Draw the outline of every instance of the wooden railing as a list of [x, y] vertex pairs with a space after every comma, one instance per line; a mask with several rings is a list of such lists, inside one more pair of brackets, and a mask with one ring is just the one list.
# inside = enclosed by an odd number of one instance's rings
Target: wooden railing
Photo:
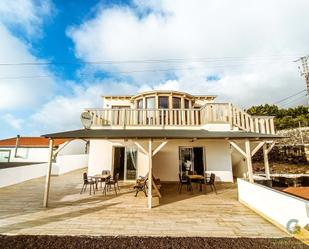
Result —
[[214, 103], [210, 104], [207, 104], [201, 108], [197, 109], [88, 109], [86, 110], [92, 114], [93, 126], [99, 127], [102, 126], [112, 126], [125, 128], [128, 126], [154, 126], [163, 128], [167, 126], [171, 127], [175, 126], [190, 127], [202, 126], [208, 124], [230, 124], [231, 129], [238, 128], [241, 130], [260, 133], [274, 134], [275, 133], [273, 117], [252, 116], [239, 108], [227, 103]]
[[108, 125], [113, 126], [166, 126], [200, 126], [201, 124], [200, 109], [87, 109], [92, 114], [93, 126], [104, 126]]

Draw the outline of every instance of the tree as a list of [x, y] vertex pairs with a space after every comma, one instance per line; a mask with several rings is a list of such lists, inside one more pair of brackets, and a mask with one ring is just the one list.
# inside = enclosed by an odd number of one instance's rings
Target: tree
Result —
[[303, 106], [299, 106], [292, 108], [286, 108], [288, 109], [280, 108], [275, 105], [264, 104], [264, 105], [253, 106], [248, 109], [247, 112], [252, 115], [259, 115], [264, 116], [262, 115], [271, 116], [275, 116], [275, 120], [274, 120], [276, 127], [278, 130], [283, 129], [294, 128], [299, 126], [299, 122], [302, 126], [309, 126], [309, 116], [308, 107]]

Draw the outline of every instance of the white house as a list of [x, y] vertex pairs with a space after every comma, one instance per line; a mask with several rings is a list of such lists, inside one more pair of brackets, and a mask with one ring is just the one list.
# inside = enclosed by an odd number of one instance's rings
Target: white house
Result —
[[[15, 163], [31, 163], [46, 162], [48, 161], [49, 145], [48, 139], [41, 137], [25, 137], [17, 135], [16, 137], [0, 140], [0, 162]], [[86, 142], [81, 140], [77, 141], [77, 140], [67, 146], [68, 139], [56, 139], [55, 144], [54, 151], [56, 151], [58, 155], [64, 155], [85, 154], [85, 150]]]
[[[269, 176], [267, 155], [273, 145], [273, 141], [276, 137], [273, 117], [252, 116], [230, 103], [215, 103], [216, 96], [204, 95], [192, 95], [184, 92], [172, 91], [150, 91], [131, 96], [102, 96], [103, 101], [102, 108], [94, 109], [88, 109], [81, 115], [86, 129], [43, 135], [51, 140], [51, 149], [53, 145], [53, 139], [63, 138], [68, 139], [90, 139], [88, 173], [90, 175], [98, 174], [105, 170], [111, 170], [112, 174], [119, 173], [121, 180], [128, 181], [150, 173], [164, 181], [178, 181], [179, 175], [189, 170], [194, 171], [203, 176], [205, 172], [215, 173], [217, 181], [232, 182], [234, 177], [245, 176], [253, 182], [253, 176], [251, 158], [257, 150], [263, 147], [264, 151], [267, 177]], [[151, 187], [149, 189], [151, 198]]]
[[[17, 136], [17, 137], [0, 140], [0, 188], [8, 186], [46, 175], [48, 164], [48, 160], [50, 152], [49, 149], [49, 141], [47, 138], [39, 137], [23, 137]], [[88, 163], [87, 145], [87, 141], [79, 139], [72, 141], [65, 139], [55, 139], [54, 143], [52, 163], [53, 165], [51, 174], [55, 175], [59, 175], [78, 169], [87, 167]]]

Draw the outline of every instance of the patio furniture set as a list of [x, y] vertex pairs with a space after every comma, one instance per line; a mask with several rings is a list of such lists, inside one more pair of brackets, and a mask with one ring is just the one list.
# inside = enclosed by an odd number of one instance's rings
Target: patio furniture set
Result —
[[[100, 182], [100, 186], [102, 190], [102, 193], [107, 194], [107, 191], [114, 189], [116, 196], [117, 194], [117, 188], [120, 192], [120, 188], [118, 183], [119, 177], [119, 173], [118, 173], [114, 175], [116, 176], [112, 177], [109, 170], [104, 170], [103, 169], [102, 174], [97, 174], [92, 176], [88, 176], [86, 172], [84, 173], [83, 174], [83, 185], [81, 190], [80, 193], [81, 194], [86, 191], [87, 186], [89, 185], [89, 192], [90, 196], [93, 192], [94, 195], [97, 189], [98, 191], [98, 185]], [[103, 182], [104, 184], [104, 189], [103, 186]]]
[[[101, 174], [97, 174], [92, 176], [88, 176], [86, 172], [83, 175], [83, 185], [80, 194], [86, 191], [88, 184], [89, 186], [89, 195], [94, 194], [98, 188], [99, 183], [103, 193], [104, 193], [106, 197], [107, 191], [114, 189], [116, 196], [117, 194], [117, 190], [120, 191], [120, 188], [118, 183], [119, 177], [119, 173], [115, 174], [116, 175], [112, 178], [109, 170], [103, 170]], [[211, 173], [209, 177], [206, 173], [206, 176], [199, 175], [195, 172], [189, 172], [186, 174], [181, 175], [179, 172], [179, 181], [178, 192], [181, 193], [182, 188], [183, 184], [187, 186], [187, 191], [193, 192], [193, 184], [195, 183], [199, 185], [200, 192], [202, 190], [202, 185], [210, 186], [211, 190], [217, 194], [216, 188], [214, 182], [215, 184], [215, 174]], [[139, 192], [143, 192], [147, 198], [147, 194], [148, 184], [147, 186], [148, 178], [148, 174], [144, 177], [140, 177], [136, 181], [136, 183], [133, 188], [136, 191], [135, 196], [136, 198]], [[153, 177], [153, 180], [158, 188], [161, 189], [161, 184], [160, 179]], [[102, 186], [104, 182], [104, 187]]]
[[200, 191], [202, 191], [202, 186], [210, 186], [211, 190], [216, 192], [214, 193], [218, 194], [217, 193], [215, 185], [215, 174], [213, 173], [210, 174], [210, 176], [206, 174], [204, 175], [206, 176], [200, 175], [198, 175], [194, 170], [193, 172], [189, 171], [188, 174], [183, 174], [179, 173], [179, 183], [178, 192], [181, 193], [182, 187], [184, 185], [188, 186], [187, 187], [187, 191], [193, 192], [193, 183], [197, 183], [199, 186]]

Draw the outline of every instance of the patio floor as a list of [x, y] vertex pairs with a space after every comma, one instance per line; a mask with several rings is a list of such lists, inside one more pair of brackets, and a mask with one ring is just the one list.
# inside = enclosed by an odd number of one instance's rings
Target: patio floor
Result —
[[42, 207], [45, 178], [36, 179], [8, 187], [0, 188], [0, 233], [7, 234], [33, 234], [56, 235], [113, 235], [160, 236], [190, 236], [221, 237], [288, 237], [288, 235], [237, 201], [237, 190], [235, 184], [217, 184], [218, 190], [218, 196], [211, 192], [201, 193], [195, 188], [194, 194], [187, 193], [184, 187], [182, 194], [177, 194], [176, 185], [169, 184], [164, 186], [163, 195], [160, 206], [150, 210], [146, 208], [146, 199], [142, 193], [135, 199], [131, 183], [121, 184], [121, 192], [117, 197], [111, 191], [106, 198], [100, 191], [90, 197], [89, 192], [80, 195], [83, 169], [57, 177], [52, 177], [51, 182], [50, 202], [48, 210]]

